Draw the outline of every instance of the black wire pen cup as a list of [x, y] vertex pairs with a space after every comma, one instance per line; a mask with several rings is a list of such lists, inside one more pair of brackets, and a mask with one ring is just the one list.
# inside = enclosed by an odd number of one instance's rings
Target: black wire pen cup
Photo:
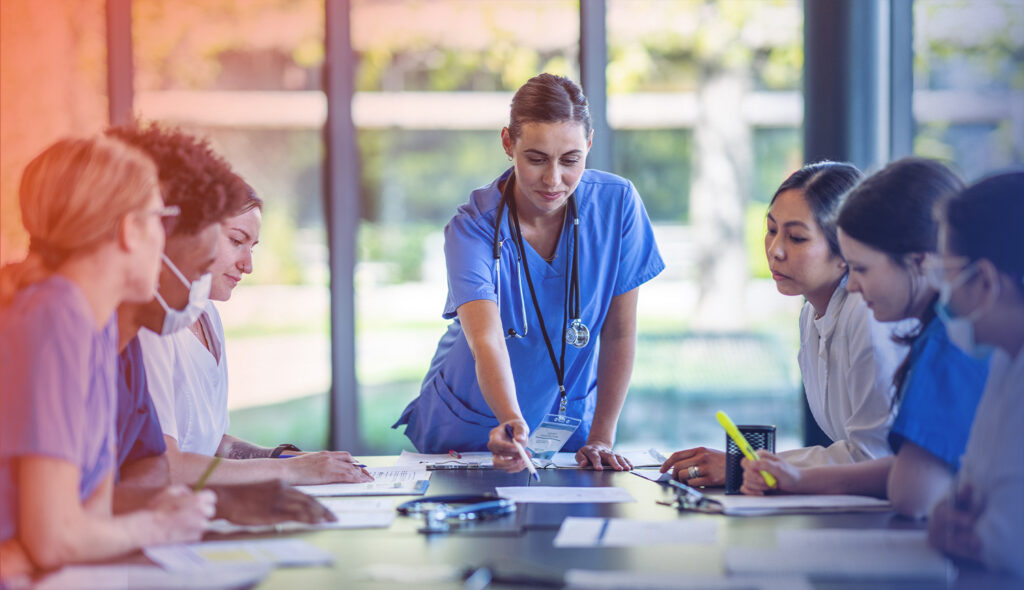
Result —
[[[734, 441], [726, 434], [726, 473], [725, 494], [739, 494], [743, 479], [743, 471], [740, 463], [744, 456]], [[772, 425], [738, 425], [737, 428], [755, 450], [765, 449], [773, 453], [775, 452], [775, 445], [776, 427]]]

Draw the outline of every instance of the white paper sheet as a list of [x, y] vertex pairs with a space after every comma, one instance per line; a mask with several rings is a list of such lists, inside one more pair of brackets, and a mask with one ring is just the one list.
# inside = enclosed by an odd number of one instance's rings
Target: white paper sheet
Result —
[[496, 493], [501, 497], [510, 499], [518, 503], [605, 503], [636, 502], [635, 498], [624, 488], [618, 487], [571, 487], [549, 486], [517, 486], [515, 487], [496, 487]]
[[274, 539], [273, 538], [239, 541], [213, 541], [181, 545], [170, 545], [144, 548], [147, 557], [168, 571], [177, 572], [186, 572], [201, 568], [227, 564], [236, 565], [247, 565], [304, 566], [327, 565], [333, 562], [333, 556], [327, 552], [299, 539]]
[[714, 544], [717, 540], [718, 520], [681, 519], [666, 521], [647, 521], [617, 518], [565, 517], [553, 543], [555, 547], [625, 547], [674, 544]]
[[927, 544], [927, 531], [915, 530], [821, 529], [778, 531], [776, 549], [757, 549], [745, 547], [734, 547], [726, 550], [724, 562], [727, 572], [768, 576], [784, 574], [800, 574], [817, 577], [847, 579], [911, 579], [949, 581], [955, 577], [956, 572], [950, 561]]
[[395, 464], [396, 467], [409, 466], [419, 466], [425, 469], [429, 466], [434, 467], [464, 467], [493, 468], [493, 455], [489, 452], [469, 452], [461, 453], [461, 458], [455, 457], [449, 454], [431, 454], [415, 453], [403, 450]]
[[812, 586], [806, 578], [791, 576], [768, 579], [751, 577], [726, 576], [710, 576], [683, 574], [679, 572], [665, 573], [614, 570], [610, 571], [570, 569], [566, 573], [565, 579], [567, 587], [573, 589], [600, 590], [812, 590]]
[[219, 566], [203, 567], [182, 572], [171, 572], [156, 566], [123, 564], [119, 565], [87, 566], [67, 566], [39, 580], [31, 587], [35, 590], [136, 590], [140, 588], [151, 590], [199, 590], [248, 587], [257, 583], [267, 576], [272, 568], [264, 564], [249, 564], [245, 566]]
[[886, 500], [866, 496], [848, 495], [786, 495], [752, 496], [715, 494], [708, 497], [721, 503], [725, 514], [740, 516], [805, 513], [848, 512], [890, 510], [892, 505]]
[[254, 533], [273, 532], [277, 533], [306, 531], [310, 530], [333, 529], [385, 528], [391, 525], [395, 517], [394, 501], [390, 499], [368, 498], [325, 497], [318, 500], [335, 515], [338, 521], [315, 524], [292, 522], [264, 525], [240, 525], [221, 519], [210, 522], [207, 531], [223, 534]]
[[364, 496], [387, 495], [422, 495], [427, 489], [432, 472], [419, 467], [389, 466], [391, 467], [373, 467], [366, 469], [375, 479], [371, 482], [330, 484], [295, 486], [298, 490], [310, 495], [319, 497], [328, 496]]

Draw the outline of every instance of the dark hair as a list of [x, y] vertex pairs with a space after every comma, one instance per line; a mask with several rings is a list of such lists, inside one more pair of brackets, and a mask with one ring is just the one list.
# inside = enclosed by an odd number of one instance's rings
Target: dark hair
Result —
[[818, 226], [822, 229], [832, 253], [837, 256], [841, 256], [837, 237], [836, 220], [838, 212], [846, 194], [862, 177], [862, 173], [853, 164], [828, 161], [822, 161], [806, 165], [789, 176], [779, 187], [769, 202], [769, 208], [783, 192], [791, 190], [801, 190]]
[[940, 217], [946, 227], [947, 245], [954, 253], [967, 257], [973, 261], [983, 258], [991, 261], [998, 270], [1010, 276], [1024, 295], [1024, 169], [1017, 169], [987, 177], [973, 184], [940, 205]]
[[520, 136], [523, 123], [541, 122], [546, 123], [573, 121], [583, 124], [585, 137], [589, 138], [592, 129], [592, 125], [588, 102], [581, 89], [576, 83], [566, 77], [543, 73], [528, 80], [514, 95], [511, 103], [510, 118], [508, 127], [510, 136], [514, 140]]
[[251, 189], [231, 168], [229, 164], [212, 150], [207, 140], [187, 134], [176, 128], [162, 126], [155, 122], [146, 125], [136, 123], [109, 128], [106, 133], [140, 149], [151, 157], [157, 166], [162, 196], [166, 204], [179, 206], [181, 212], [169, 231], [169, 235], [193, 235], [210, 224], [219, 222], [239, 211], [249, 197]]
[[864, 180], [849, 193], [839, 213], [837, 225], [847, 234], [858, 241], [886, 254], [897, 264], [904, 265], [903, 256], [912, 253], [936, 252], [937, 247], [937, 225], [934, 215], [935, 206], [943, 198], [963, 190], [964, 185], [955, 173], [939, 162], [922, 158], [908, 157], [894, 162]]
[[[840, 210], [837, 225], [847, 234], [858, 241], [884, 253], [896, 264], [907, 269], [906, 254], [928, 253], [937, 251], [938, 224], [934, 214], [936, 205], [942, 199], [963, 189], [963, 183], [955, 173], [939, 162], [921, 158], [909, 157], [895, 161], [864, 180], [850, 192]], [[906, 334], [893, 336], [895, 341], [911, 347], [935, 316], [934, 305], [928, 305], [917, 327]], [[899, 402], [903, 385], [910, 369], [908, 353], [892, 378], [895, 389], [894, 405]]]
[[254, 209], [258, 209], [262, 211], [264, 202], [261, 198], [257, 196], [254, 189], [246, 183], [247, 197], [237, 214], [240, 215]]

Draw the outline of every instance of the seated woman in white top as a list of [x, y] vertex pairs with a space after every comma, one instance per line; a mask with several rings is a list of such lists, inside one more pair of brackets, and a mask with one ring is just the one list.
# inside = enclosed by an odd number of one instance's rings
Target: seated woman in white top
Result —
[[[840, 253], [835, 220], [845, 195], [862, 177], [858, 169], [847, 163], [821, 162], [805, 166], [784, 181], [770, 202], [764, 248], [778, 289], [784, 295], [806, 297], [800, 320], [801, 345], [798, 357], [809, 407], [819, 427], [835, 442], [827, 447], [816, 446], [779, 453], [789, 461], [800, 466], [858, 462], [892, 454], [886, 439], [893, 419], [892, 378], [907, 349], [893, 341], [894, 325], [877, 322], [859, 294], [846, 292], [847, 266]], [[664, 472], [674, 469], [675, 477], [697, 487], [725, 485], [725, 453], [700, 447], [673, 453], [660, 469]]]
[[1020, 231], [1024, 215], [1024, 172], [1017, 171], [993, 176], [976, 183], [951, 200], [941, 209], [940, 251], [943, 256], [943, 283], [940, 313], [952, 341], [974, 357], [993, 351], [989, 375], [970, 433], [960, 475], [945, 498], [934, 508], [928, 534], [932, 545], [952, 555], [982, 562], [989, 567], [1024, 577], [1021, 549], [1024, 545], [1024, 347], [1024, 232]]
[[[257, 459], [257, 461], [226, 461], [212, 474], [211, 483], [238, 483], [275, 478], [294, 484], [368, 481], [372, 479], [347, 452], [303, 453], [296, 448], [287, 452], [296, 458], [278, 460], [281, 448], [266, 448], [246, 442], [227, 434], [229, 423], [227, 406], [228, 382], [223, 329], [219, 314], [211, 300], [226, 301], [244, 274], [252, 273], [252, 249], [259, 240], [262, 201], [249, 190], [251, 196], [239, 212], [221, 223], [216, 256], [206, 277], [191, 283], [189, 301], [183, 311], [168, 310], [168, 314], [180, 317], [185, 328], [161, 336], [147, 331], [140, 333], [149, 387], [167, 444], [172, 473], [187, 481], [189, 475], [203, 469], [207, 462], [202, 456], [218, 456], [235, 460]], [[182, 283], [188, 285], [187, 277], [179, 277]], [[210, 300], [204, 298], [207, 288]]]

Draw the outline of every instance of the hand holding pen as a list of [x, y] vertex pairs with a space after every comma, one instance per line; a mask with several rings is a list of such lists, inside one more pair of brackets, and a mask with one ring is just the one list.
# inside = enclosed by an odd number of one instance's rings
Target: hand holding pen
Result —
[[498, 425], [489, 432], [488, 449], [492, 452], [494, 460], [494, 467], [508, 472], [518, 472], [528, 468], [532, 463], [528, 457], [524, 458], [520, 453], [516, 445], [524, 446], [528, 440], [529, 428], [522, 418], [514, 418]]

